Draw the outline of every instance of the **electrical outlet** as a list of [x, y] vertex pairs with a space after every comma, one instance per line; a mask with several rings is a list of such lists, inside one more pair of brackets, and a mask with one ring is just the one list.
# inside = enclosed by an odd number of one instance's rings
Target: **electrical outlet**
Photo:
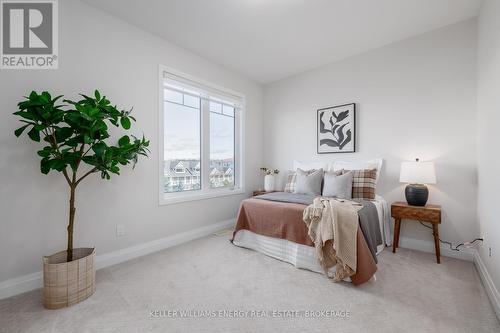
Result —
[[491, 259], [492, 255], [492, 249], [490, 245], [489, 250], [489, 256]]
[[126, 232], [125, 231], [125, 225], [123, 224], [119, 224], [117, 225], [116, 226], [116, 236], [119, 237], [125, 236]]

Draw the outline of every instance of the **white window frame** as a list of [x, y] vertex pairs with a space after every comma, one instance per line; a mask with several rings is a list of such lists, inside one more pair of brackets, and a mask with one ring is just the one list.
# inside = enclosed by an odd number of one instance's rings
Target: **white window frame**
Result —
[[[159, 148], [158, 175], [158, 183], [159, 205], [165, 205], [191, 201], [207, 199], [242, 194], [245, 193], [245, 159], [244, 144], [245, 95], [181, 72], [163, 65], [159, 65], [159, 92], [158, 96], [159, 106], [159, 127], [158, 144]], [[218, 91], [221, 97], [232, 96], [239, 101], [239, 110], [235, 112], [235, 170], [235, 186], [222, 188], [211, 189], [209, 186], [208, 171], [209, 173], [210, 150], [209, 141], [210, 134], [208, 125], [210, 120], [204, 122], [205, 115], [201, 111], [201, 167], [202, 173], [200, 176], [202, 181], [201, 190], [197, 190], [181, 192], [164, 193], [164, 86], [164, 81], [165, 75], [176, 77], [182, 82], [188, 82], [192, 85], [202, 87], [206, 90], [213, 91], [216, 96]]]

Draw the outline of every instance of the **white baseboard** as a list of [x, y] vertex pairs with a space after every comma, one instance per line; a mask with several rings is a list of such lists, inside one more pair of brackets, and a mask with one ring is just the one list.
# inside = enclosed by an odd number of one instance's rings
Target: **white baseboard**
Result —
[[32, 290], [42, 287], [42, 270], [37, 272], [33, 273], [0, 282], [0, 299], [6, 298], [12, 296]]
[[[435, 253], [435, 246], [433, 241], [419, 240], [410, 238], [400, 237], [400, 247], [425, 252], [431, 253]], [[454, 251], [447, 247], [441, 244], [440, 248], [440, 252], [442, 256], [454, 258], [468, 261], [472, 262], [474, 257], [475, 250], [461, 247], [459, 251]]]
[[474, 258], [473, 260], [477, 271], [481, 279], [487, 294], [494, 309], [500, 321], [500, 294], [494, 283], [485, 266], [478, 251], [476, 249], [474, 252]]
[[[226, 228], [233, 227], [235, 223], [235, 218], [184, 232], [160, 239], [130, 247], [96, 256], [96, 269], [100, 269], [155, 252], [187, 242], [199, 238], [206, 236]], [[0, 282], [0, 299], [6, 298], [12, 296], [42, 287], [43, 283], [42, 271], [32, 273]]]

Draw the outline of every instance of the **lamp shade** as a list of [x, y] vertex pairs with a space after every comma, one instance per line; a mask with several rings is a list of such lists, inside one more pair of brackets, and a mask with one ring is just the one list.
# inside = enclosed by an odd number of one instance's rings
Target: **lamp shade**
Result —
[[436, 178], [434, 164], [433, 162], [422, 162], [416, 161], [414, 162], [402, 162], [401, 166], [400, 177], [400, 182], [404, 183], [419, 184], [436, 184]]

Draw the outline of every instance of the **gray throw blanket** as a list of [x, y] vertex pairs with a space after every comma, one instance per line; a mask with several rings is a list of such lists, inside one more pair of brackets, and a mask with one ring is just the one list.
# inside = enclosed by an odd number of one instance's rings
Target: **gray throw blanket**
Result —
[[284, 192], [273, 192], [254, 197], [257, 199], [261, 199], [265, 200], [281, 202], [296, 203], [300, 204], [309, 205], [313, 203], [314, 198], [319, 197], [316, 195], [300, 194]]
[[[375, 206], [372, 202], [365, 200], [354, 200], [360, 202], [364, 207], [358, 211], [359, 219], [359, 224], [368, 246], [376, 263], [378, 263], [376, 254], [377, 250], [377, 246], [382, 244], [382, 238], [377, 210]], [[295, 203], [309, 205], [313, 203], [314, 198], [319, 197], [315, 195], [300, 194], [284, 192], [274, 192], [254, 197], [258, 199], [281, 202]]]
[[383, 244], [380, 228], [378, 213], [376, 207], [372, 202], [365, 200], [356, 200], [363, 205], [362, 209], [358, 211], [359, 219], [359, 223], [367, 244], [374, 259], [377, 264], [378, 262], [376, 255], [377, 251], [377, 246]]

